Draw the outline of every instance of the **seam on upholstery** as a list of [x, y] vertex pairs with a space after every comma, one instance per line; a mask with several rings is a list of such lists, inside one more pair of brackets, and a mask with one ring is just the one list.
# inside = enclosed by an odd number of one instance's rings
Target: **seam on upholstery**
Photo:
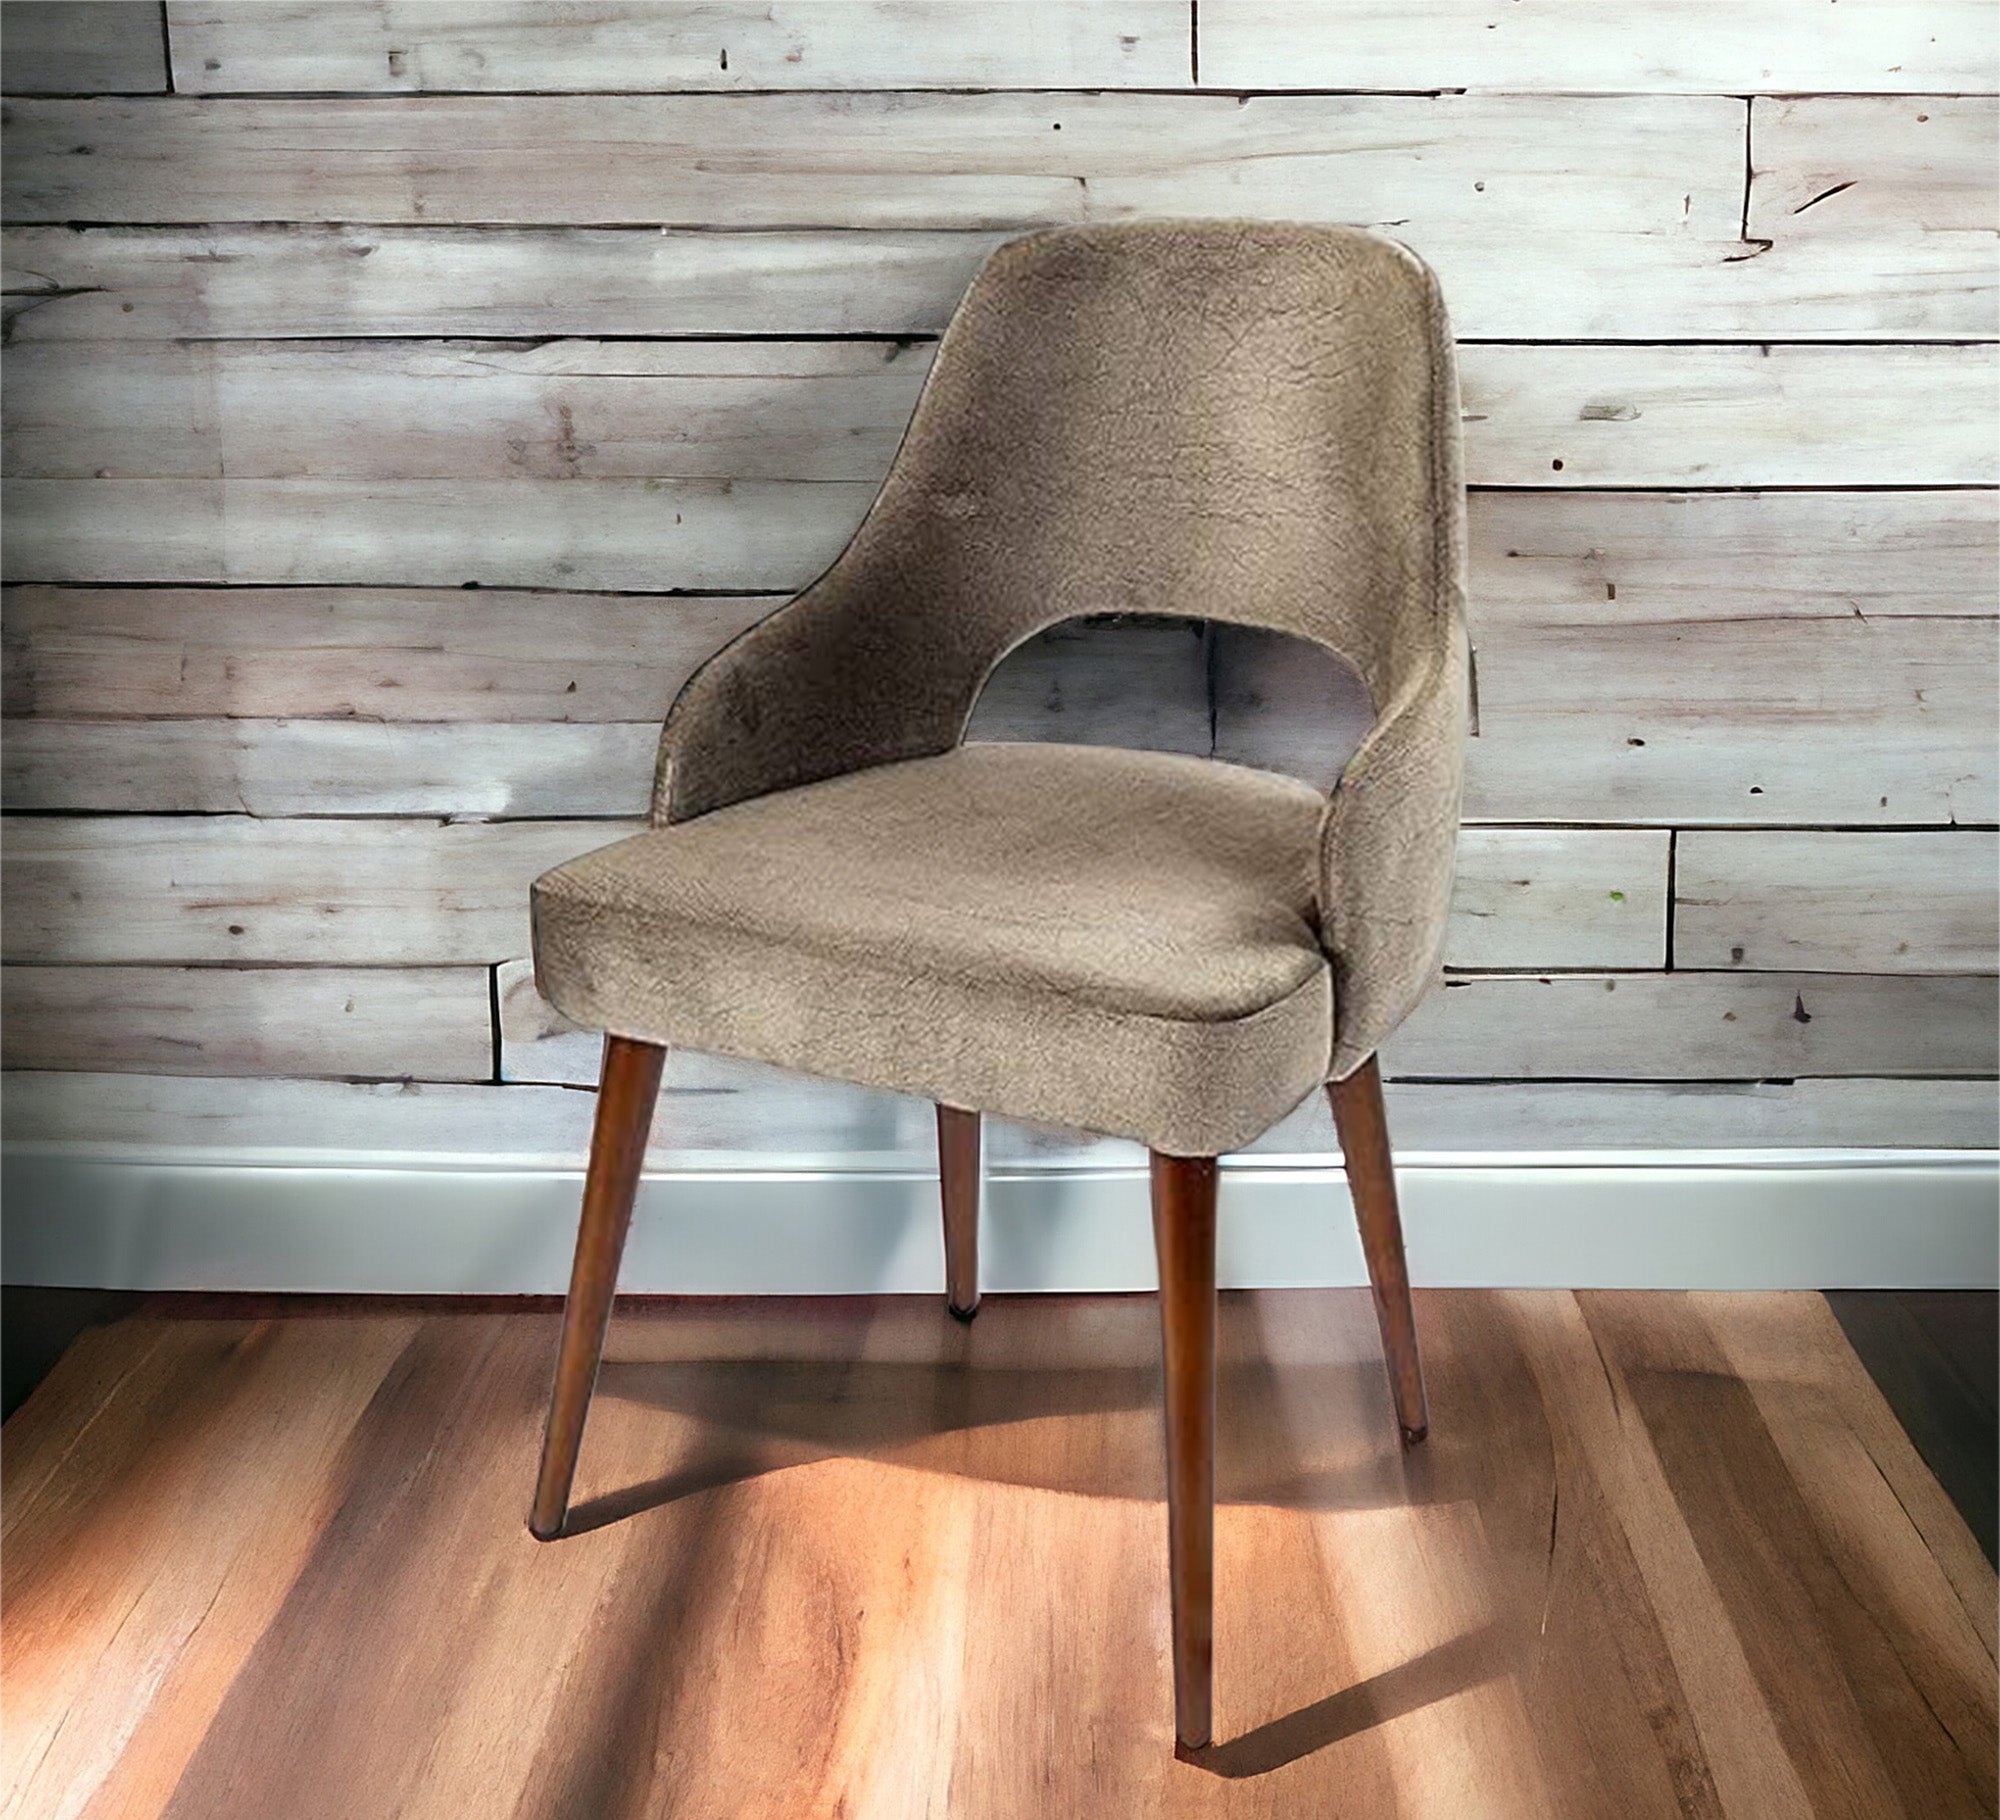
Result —
[[[1460, 589], [1458, 540], [1453, 536], [1453, 503], [1447, 483], [1448, 414], [1454, 389], [1446, 381], [1455, 361], [1440, 283], [1429, 265], [1401, 243], [1393, 242], [1417, 270], [1421, 279], [1421, 305], [1427, 334], [1431, 408], [1427, 414], [1432, 570], [1429, 589], [1429, 657], [1419, 681], [1394, 711], [1379, 718], [1341, 773], [1332, 795], [1320, 838], [1323, 899], [1322, 943], [1337, 966], [1351, 921], [1334, 886], [1351, 781], [1363, 780], [1394, 726], [1426, 702], [1448, 666], [1453, 640], [1451, 601]], [[1340, 1002], [1337, 991], [1328, 1069], [1329, 1079], [1343, 1078], [1338, 1066], [1343, 1049], [1351, 1046], [1341, 1033]], [[1415, 1007], [1412, 1001], [1387, 1026], [1392, 1031]], [[1433, 954], [1423, 972], [1434, 973], [1440, 956]], [[1447, 863], [1447, 902], [1454, 863]], [[1454, 829], [1459, 818], [1453, 804]]]
[[[674, 714], [698, 683], [722, 662], [752, 635], [803, 602], [841, 569], [862, 542], [898, 482], [904, 455], [924, 425], [926, 409], [956, 332], [962, 335], [976, 297], [990, 288], [989, 277], [1013, 250], [1062, 229], [1047, 228], [1006, 240], [990, 252], [955, 305], [934, 348], [932, 360], [879, 488], [845, 544], [824, 569], [789, 599], [736, 636], [698, 666], [678, 692], [662, 726], [655, 771], [655, 796], [649, 816], [655, 826], [672, 825], [677, 820], [671, 800], [662, 801], [663, 785], [670, 789], [668, 741]], [[970, 694], [961, 721], [960, 741], [984, 683], [983, 677]], [[987, 673], [1005, 658], [1002, 652]]]

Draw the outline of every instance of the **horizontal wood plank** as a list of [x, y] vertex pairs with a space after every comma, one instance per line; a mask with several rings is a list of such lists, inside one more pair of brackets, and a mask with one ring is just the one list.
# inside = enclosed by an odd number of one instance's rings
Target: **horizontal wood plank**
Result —
[[1762, 1080], [1838, 1075], [1991, 1076], [2000, 1044], [2000, 988], [1992, 978], [1689, 972], [1608, 977], [1480, 978], [1452, 982], [1432, 994], [1383, 1048], [1383, 1067], [1393, 1075], [1435, 1078]]
[[356, 342], [39, 344], [12, 356], [5, 408], [8, 477], [453, 479], [708, 478], [879, 482], [893, 458], [931, 363], [932, 347], [894, 342], [678, 342], [418, 343], [379, 340]]
[[[1751, 103], [1752, 164], [1746, 230], [1758, 281], [1769, 290], [1773, 318], [1790, 314], [1780, 299], [1816, 297], [1864, 334], [1922, 333], [1946, 320], [1957, 321], [1964, 333], [1992, 336], [2000, 322], [1994, 250], [2000, 215], [1995, 173], [2000, 141], [2000, 104], [1992, 96], [1935, 94], [1908, 99], [1884, 95], [1759, 97]], [[1986, 82], [1967, 86], [1993, 88], [1997, 72], [1990, 66]], [[1896, 8], [1916, 20], [1925, 10]]]
[[0, 745], [0, 800], [9, 811], [94, 811], [161, 815], [242, 813], [260, 817], [324, 816], [632, 817], [646, 814], [659, 735], [658, 720], [605, 723], [421, 723], [342, 720], [171, 719], [116, 721], [38, 719], [8, 721]]
[[816, 231], [724, 233], [633, 228], [399, 228], [312, 225], [173, 228], [12, 228], [4, 235], [5, 269], [0, 281], [13, 340], [288, 338], [369, 335], [422, 336], [937, 334], [987, 254], [1012, 235], [1007, 231], [866, 233]]
[[141, 719], [333, 717], [370, 722], [657, 722], [694, 668], [731, 638], [783, 603], [773, 596], [675, 597], [448, 589], [111, 589], [20, 587], [0, 597], [7, 714]]
[[[179, 1160], [418, 1162], [582, 1168], [594, 1096], [571, 1086], [372, 1083], [19, 1071], [6, 1077], [0, 1120], [7, 1143]], [[1843, 1148], [1991, 1148], [1998, 1134], [1991, 1081], [1855, 1079], [1699, 1083], [1599, 1082], [1388, 1083], [1386, 1099], [1399, 1154]], [[935, 1168], [935, 1126], [927, 1103], [678, 1050], [670, 1053], [649, 1156], [656, 1169], [770, 1165], [773, 1159], [836, 1157], [851, 1167]], [[1142, 1165], [1138, 1145], [994, 1119], [988, 1130], [988, 1164]], [[1316, 1095], [1252, 1148], [1258, 1154], [1330, 1158], [1338, 1153], [1323, 1101]]]
[[1996, 972], [1996, 930], [2000, 930], [2000, 837], [1989, 831], [1858, 832], [1688, 831], [1677, 840], [1674, 915], [1677, 960], [1690, 967], [1873, 973], [1976, 974]]
[[68, 95], [160, 92], [169, 88], [165, 37], [158, 0], [10, 0], [0, 11], [0, 89], [11, 95]]
[[[604, 821], [423, 822], [322, 817], [271, 821], [236, 815], [125, 817], [17, 817], [7, 824], [6, 959], [42, 963], [253, 963], [407, 965], [500, 961], [526, 953], [528, 886], [546, 868], [637, 831], [633, 823]], [[1658, 963], [1664, 918], [1665, 844], [1654, 832], [1468, 830], [1462, 859], [1453, 951], [1468, 950], [1467, 965], [1572, 967]]]
[[[1994, 333], [1992, 103], [1948, 96], [1760, 103], [1751, 217], [1742, 215], [1745, 104], [1726, 97], [1511, 96], [883, 95], [471, 98], [416, 101], [17, 102], [9, 126], [10, 218], [22, 222], [298, 223], [284, 230], [210, 225], [152, 238], [133, 228], [16, 232], [7, 262], [18, 299], [37, 335], [232, 334], [936, 331], [985, 250], [1009, 233], [1075, 220], [1199, 212], [1377, 225], [1406, 239], [1440, 269], [1460, 332], [1483, 336], [1980, 338]], [[160, 249], [192, 242], [254, 270], [184, 271]]]
[[[30, 346], [12, 356], [6, 407], [8, 477], [46, 479], [712, 479], [879, 482], [888, 469], [931, 361], [928, 346], [797, 342], [635, 344], [569, 340], [530, 347], [369, 341], [301, 346], [284, 342]], [[1460, 355], [1466, 478], [1471, 485], [1554, 488], [1964, 484], [2000, 480], [2000, 462], [1978, 416], [1954, 408], [1965, 394], [1991, 390], [2000, 365], [1992, 347], [1477, 346]]]
[[1994, 493], [1942, 494], [1888, 490], [1872, 494], [1692, 493], [1477, 495], [1468, 524], [1474, 621], [1492, 615], [1594, 628], [1640, 617], [1710, 622], [1746, 619], [1995, 617], [2000, 611], [1989, 583], [2000, 546], [2000, 514]]
[[246, 480], [14, 481], [7, 486], [6, 579], [39, 581], [304, 583], [373, 586], [477, 586], [720, 591], [795, 589], [822, 571], [847, 543], [877, 490], [873, 483], [704, 480], [335, 481]]
[[[2000, 818], [1989, 679], [1999, 652], [1992, 578], [1999, 549], [1991, 495], [1872, 494], [1475, 495], [1470, 515], [1470, 617], [1477, 675], [1478, 735], [1469, 745], [1466, 812], [1473, 820], [1903, 824]], [[1216, 628], [1216, 754], [1325, 780], [1336, 774], [1371, 714], [1350, 673], [1311, 647], [1236, 628]]]
[[209, 1076], [289, 1076], [482, 1082], [493, 1075], [488, 973], [484, 968], [270, 968], [30, 967], [0, 969], [0, 1000], [4, 1000], [4, 1057], [7, 1068]]
[[1784, 346], [1755, 348], [1693, 347], [1519, 347], [1467, 349], [1461, 361], [1467, 484], [1515, 487], [1899, 486], [1990, 484], [2000, 479], [2000, 455], [1979, 413], [1963, 409], [1964, 399], [1992, 395], [2000, 364], [1993, 347]]
[[[722, 233], [635, 227], [414, 227], [323, 224], [174, 227], [15, 227], [6, 233], [5, 304], [16, 344], [39, 340], [302, 338], [319, 336], [936, 335], [990, 250], [1037, 221], [961, 230], [765, 230]], [[1761, 240], [1675, 238], [1664, 226], [1589, 248], [1573, 226], [1513, 238], [1439, 218], [1344, 210], [1324, 187], [1286, 201], [1285, 215], [1388, 225], [1439, 269], [1460, 335], [1520, 339], [1959, 340], [1993, 335], [1994, 284], [1984, 261], [1918, 258], [1893, 290], [1872, 291], [1855, 273], [1908, 256], [1908, 234], [1889, 224], [1880, 251], [1862, 234], [1827, 269], [1770, 257]], [[1740, 144], [1729, 185], [1732, 211], [1740, 199]]]
[[1497, 251], [1507, 238], [1556, 231], [1577, 238], [1640, 236], [1663, 270], [1739, 238], [1743, 104], [1729, 97], [1275, 96], [869, 92], [863, 94], [635, 95], [365, 98], [20, 102], [11, 110], [6, 215], [18, 222], [293, 222], [879, 228], [995, 228], [1158, 213], [1264, 215], [1447, 226]]
[[7, 825], [8, 866], [4, 880], [6, 958], [47, 963], [285, 963], [315, 965], [434, 965], [496, 962], [527, 950], [528, 886], [543, 870], [633, 830], [629, 824], [578, 822], [450, 823], [323, 819], [263, 821], [243, 816], [167, 817], [16, 818]]
[[[127, 226], [86, 236], [24, 229], [7, 260], [31, 335], [160, 333], [301, 335], [380, 332], [387, 311], [426, 333], [628, 333], [635, 318], [655, 332], [764, 332], [803, 309], [803, 329], [935, 330], [993, 240], [1037, 226], [1168, 213], [1333, 221], [1386, 228], [1438, 266], [1461, 333], [1518, 337], [1744, 335], [1767, 291], [1742, 236], [1743, 104], [1729, 97], [1225, 96], [1096, 94], [411, 98], [390, 108], [364, 100], [19, 104], [12, 133], [10, 217], [23, 222], [201, 223], [159, 241]], [[1746, 332], [1768, 337], [1793, 317], [1800, 335], [1855, 333], [1851, 311], [1795, 294]], [[162, 248], [191, 242], [257, 267], [204, 274]], [[1934, 334], [1965, 334], [1962, 285], [1940, 290]], [[955, 238], [935, 246], [911, 235], [926, 228]], [[892, 269], [874, 272], [877, 233]]]
[[295, 91], [420, 92], [1173, 87], [1190, 81], [1190, 18], [1183, 0], [1012, 0], [1002, 7], [971, 0], [781, 0], [779, 4], [605, 0], [586, 9], [548, 6], [545, 0], [488, 0], [476, 8], [447, 0], [167, 0], [176, 90], [187, 95]]
[[1453, 967], [1657, 967], [1665, 964], [1666, 882], [1669, 835], [1663, 830], [1606, 830], [1470, 827], [1462, 829], [1444, 960]]
[[1201, 0], [1198, 41], [1202, 84], [1228, 89], [1494, 89], [1516, 91], [1760, 92], [1986, 90], [1997, 83], [1990, 17], [1978, 0], [1843, 0], [1837, 11], [1811, 0], [1686, 0], [1661, 8], [1580, 7], [1558, 0], [1428, 0], [1419, 17], [1393, 0], [1343, 0], [1336, 31], [1313, 9], [1285, 0]]

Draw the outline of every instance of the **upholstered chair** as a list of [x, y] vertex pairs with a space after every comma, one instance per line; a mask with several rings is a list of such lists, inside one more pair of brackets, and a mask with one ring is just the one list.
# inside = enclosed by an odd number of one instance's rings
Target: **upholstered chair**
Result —
[[[1363, 1237], [1403, 1437], [1421, 1440], [1427, 1420], [1375, 1051], [1424, 993], [1438, 968], [1457, 829], [1466, 689], [1457, 400], [1448, 330], [1433, 275], [1402, 246], [1359, 230], [1235, 221], [1158, 220], [1037, 232], [1000, 247], [952, 316], [891, 471], [854, 538], [823, 576], [705, 663], [675, 700], [663, 727], [650, 830], [555, 868], [532, 888], [539, 987], [567, 1017], [607, 1033], [581, 1225], [531, 1526], [544, 1539], [560, 1534], [668, 1044], [742, 1057], [932, 1100], [937, 1108], [949, 1305], [963, 1319], [975, 1311], [980, 1116], [989, 1113], [1133, 1139], [1149, 1148], [1164, 1341], [1170, 1570], [1177, 1736], [1189, 1748], [1210, 1739], [1217, 1162], [1322, 1087], [1329, 1093]], [[968, 716], [994, 666], [1032, 634], [1079, 615], [1162, 614], [1276, 629], [1331, 649], [1370, 692], [1375, 719], [1331, 789], [1203, 758], [1065, 745], [965, 743]]]

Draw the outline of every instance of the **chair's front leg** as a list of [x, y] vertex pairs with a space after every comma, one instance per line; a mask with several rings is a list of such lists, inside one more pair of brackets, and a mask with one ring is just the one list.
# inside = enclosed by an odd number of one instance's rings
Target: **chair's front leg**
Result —
[[981, 1183], [981, 1113], [940, 1104], [936, 1108], [944, 1247], [946, 1258], [947, 1303], [950, 1313], [963, 1322], [971, 1322], [979, 1307], [978, 1252]]
[[1328, 1084], [1327, 1091], [1340, 1142], [1367, 1265], [1400, 1427], [1405, 1440], [1413, 1444], [1424, 1440], [1428, 1428], [1427, 1403], [1408, 1278], [1392, 1157], [1377, 1060], [1373, 1056], [1345, 1079]]
[[1159, 1272], [1165, 1382], [1170, 1571], [1177, 1739], [1184, 1748], [1200, 1748], [1211, 1740], [1212, 1682], [1216, 1290], [1215, 1259], [1217, 1163], [1214, 1157], [1176, 1157], [1154, 1152], [1151, 1158], [1152, 1211]]
[[619, 1266], [646, 1152], [665, 1056], [661, 1046], [615, 1035], [606, 1038], [573, 1272], [566, 1301], [555, 1380], [529, 1529], [539, 1540], [553, 1540], [563, 1528], [592, 1391], [615, 1294]]

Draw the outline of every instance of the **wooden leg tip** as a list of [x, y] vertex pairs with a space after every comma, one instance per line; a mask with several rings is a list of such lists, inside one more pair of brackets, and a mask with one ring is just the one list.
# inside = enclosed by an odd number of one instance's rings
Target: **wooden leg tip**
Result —
[[527, 1526], [530, 1534], [538, 1542], [547, 1543], [560, 1539], [563, 1533], [563, 1520], [559, 1519], [551, 1526], [546, 1526], [531, 1516]]
[[1413, 1446], [1423, 1443], [1428, 1436], [1428, 1422], [1414, 1427], [1399, 1424], [1403, 1441], [1406, 1446]]
[[961, 1307], [947, 1300], [947, 1308], [952, 1317], [962, 1324], [970, 1325], [979, 1311], [980, 1303], [977, 1299], [968, 1307]]
[[1203, 1762], [1210, 1743], [1209, 1733], [1205, 1732], [1198, 1741], [1176, 1736], [1175, 1755], [1178, 1761], [1199, 1764]]

